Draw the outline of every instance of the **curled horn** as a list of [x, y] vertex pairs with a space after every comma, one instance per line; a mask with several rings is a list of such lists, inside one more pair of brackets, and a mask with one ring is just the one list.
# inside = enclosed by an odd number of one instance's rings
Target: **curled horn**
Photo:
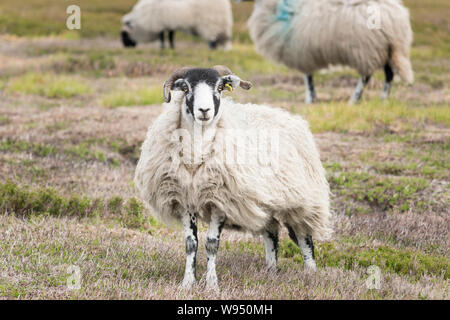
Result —
[[171, 94], [170, 92], [175, 81], [184, 77], [186, 74], [191, 68], [189, 67], [185, 67], [177, 69], [171, 75], [164, 83], [163, 90], [163, 94], [165, 102], [170, 102], [171, 100]]
[[[220, 76], [232, 75], [235, 75], [228, 67], [221, 65], [217, 65], [211, 68], [215, 70], [219, 73]], [[252, 86], [251, 82], [240, 80], [239, 86], [244, 89], [247, 90], [249, 90]]]

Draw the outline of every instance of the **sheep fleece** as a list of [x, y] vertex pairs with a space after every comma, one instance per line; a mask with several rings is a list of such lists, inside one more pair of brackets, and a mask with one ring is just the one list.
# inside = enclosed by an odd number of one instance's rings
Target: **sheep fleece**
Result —
[[[248, 22], [249, 30], [257, 51], [262, 55], [274, 61], [279, 62], [308, 74], [332, 64], [336, 65], [340, 64], [355, 68], [363, 76], [368, 76], [389, 62], [394, 70], [405, 81], [409, 83], [413, 82], [413, 73], [409, 58], [410, 47], [412, 42], [412, 31], [409, 20], [409, 12], [399, 0], [260, 0], [256, 4], [253, 12]], [[379, 28], [373, 28], [377, 16], [375, 10], [379, 10]]]
[[[237, 225], [252, 233], [261, 233], [273, 217], [282, 222], [287, 222], [303, 233], [310, 234], [316, 239], [327, 239], [331, 234], [331, 215], [329, 207], [329, 187], [322, 164], [307, 122], [297, 115], [292, 115], [283, 110], [261, 105], [234, 103], [229, 97], [221, 100], [221, 107], [224, 111], [218, 122], [214, 141], [210, 147], [213, 152], [205, 152], [202, 163], [195, 165], [185, 163], [177, 156], [183, 148], [181, 139], [173, 139], [172, 133], [179, 128], [181, 123], [180, 100], [165, 104], [163, 113], [149, 127], [135, 174], [135, 183], [142, 198], [150, 207], [150, 211], [157, 219], [169, 224], [180, 220], [180, 211], [189, 209], [197, 211], [201, 220], [209, 221], [212, 205], [225, 213], [227, 218], [226, 226]], [[242, 164], [224, 162], [223, 146], [228, 132], [234, 129], [241, 133], [248, 129], [278, 134], [279, 149], [277, 166], [273, 161], [262, 166], [259, 162], [250, 162]], [[175, 203], [180, 210], [175, 210]]]

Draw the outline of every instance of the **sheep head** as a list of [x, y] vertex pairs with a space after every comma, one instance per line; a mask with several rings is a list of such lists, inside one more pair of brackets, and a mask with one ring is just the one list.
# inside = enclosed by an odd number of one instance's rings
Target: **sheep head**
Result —
[[184, 67], [173, 72], [169, 78], [165, 81], [163, 91], [165, 102], [171, 102], [171, 90], [178, 90], [184, 93], [182, 108], [183, 116], [188, 119], [202, 125], [208, 125], [215, 119], [220, 118], [220, 104], [222, 91], [227, 90], [231, 91], [238, 86], [248, 91], [252, 86], [250, 82], [242, 80], [229, 69], [225, 66], [215, 66], [211, 68], [200, 68]]

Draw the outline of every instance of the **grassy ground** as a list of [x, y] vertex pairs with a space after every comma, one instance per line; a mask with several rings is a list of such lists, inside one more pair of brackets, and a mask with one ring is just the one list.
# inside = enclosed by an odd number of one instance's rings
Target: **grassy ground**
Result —
[[[320, 299], [449, 299], [449, 286], [450, 116], [450, 27], [448, 19], [450, 7], [445, 0], [408, 0], [415, 36], [412, 59], [417, 82], [410, 87], [396, 81], [389, 102], [378, 100], [382, 85], [382, 73], [376, 74], [361, 104], [349, 107], [346, 102], [357, 82], [355, 71], [337, 67], [316, 76], [319, 103], [312, 106], [303, 105], [304, 87], [300, 73], [270, 63], [255, 53], [244, 25], [253, 4], [233, 4], [235, 21], [233, 51], [208, 51], [206, 44], [189, 36], [177, 35], [179, 51], [159, 51], [157, 43], [130, 50], [122, 49], [118, 37], [120, 18], [133, 4], [131, 0], [84, 1], [29, 0], [25, 11], [13, 1], [1, 1], [0, 9], [0, 298], [106, 299], [179, 298]], [[265, 271], [262, 239], [225, 231], [218, 256], [218, 274], [222, 291], [218, 293], [204, 292], [205, 252], [199, 249], [199, 285], [188, 293], [177, 290], [184, 271], [184, 249], [182, 232], [166, 228], [150, 217], [138, 199], [131, 179], [148, 124], [161, 112], [161, 86], [170, 71], [181, 65], [210, 66], [223, 63], [255, 85], [249, 92], [234, 92], [236, 101], [266, 103], [298, 113], [308, 119], [316, 138], [332, 189], [335, 214], [335, 236], [332, 241], [317, 243], [316, 252], [319, 269], [314, 275], [304, 271], [299, 251], [283, 233], [281, 244], [279, 273], [269, 274]], [[65, 6], [74, 3], [82, 6], [82, 31], [65, 30]], [[72, 265], [80, 266], [82, 284], [80, 290], [69, 290], [67, 268]], [[368, 289], [366, 283], [370, 264], [381, 268], [380, 289]], [[201, 226], [200, 241], [204, 243], [206, 227]]]

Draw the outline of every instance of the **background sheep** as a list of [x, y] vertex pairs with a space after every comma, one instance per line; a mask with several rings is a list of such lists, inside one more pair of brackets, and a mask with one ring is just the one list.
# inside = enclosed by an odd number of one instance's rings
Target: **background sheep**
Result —
[[[413, 74], [409, 58], [409, 53], [412, 40], [412, 32], [409, 20], [409, 13], [399, 0], [257, 0], [252, 14], [248, 22], [251, 37], [258, 52], [268, 58], [277, 62], [281, 62], [292, 68], [296, 68], [305, 74], [304, 79], [307, 87], [305, 100], [308, 104], [316, 100], [312, 74], [319, 69], [327, 67], [331, 64], [347, 65], [356, 69], [361, 76], [350, 102], [355, 102], [360, 99], [364, 88], [374, 71], [380, 68], [384, 68], [386, 78], [382, 98], [387, 98], [395, 72], [407, 83], [413, 83]], [[376, 25], [378, 17], [380, 25]], [[374, 21], [370, 21], [372, 14]]]
[[[151, 212], [158, 218], [166, 222], [181, 220], [185, 230], [187, 259], [183, 286], [190, 287], [195, 281], [195, 266], [197, 247], [197, 218], [210, 223], [206, 244], [208, 261], [206, 278], [208, 287], [217, 288], [215, 260], [222, 228], [228, 227], [263, 235], [266, 248], [266, 261], [269, 268], [276, 268], [279, 223], [285, 224], [293, 241], [301, 248], [306, 266], [315, 269], [313, 239], [324, 239], [330, 235], [329, 188], [315, 143], [306, 121], [283, 110], [260, 105], [235, 103], [229, 99], [221, 99], [222, 89], [239, 87], [249, 90], [251, 84], [242, 80], [225, 67], [217, 66], [211, 69], [182, 68], [174, 72], [164, 85], [165, 108], [163, 112], [150, 126], [135, 173], [135, 183], [142, 197], [152, 208]], [[258, 136], [258, 142], [245, 141], [241, 146], [236, 140], [229, 140], [231, 134], [236, 133], [238, 138], [245, 139], [248, 129], [280, 138], [270, 145], [271, 150], [278, 148], [278, 157], [264, 165], [257, 161], [236, 162], [230, 163], [226, 161], [229, 152], [236, 149], [248, 151], [267, 142], [268, 137]]]
[[125, 46], [134, 46], [138, 43], [143, 43], [150, 42], [160, 39], [161, 43], [161, 48], [165, 48], [164, 39], [164, 33], [168, 32], [170, 47], [174, 49], [174, 30], [180, 30], [194, 34], [199, 36], [207, 41], [211, 50], [221, 46], [225, 49], [231, 49], [232, 26], [233, 22], [231, 7], [229, 0], [217, 0], [213, 1], [207, 0], [140, 0], [133, 8], [131, 12], [124, 16], [122, 19], [123, 26], [121, 31], [122, 41]]

